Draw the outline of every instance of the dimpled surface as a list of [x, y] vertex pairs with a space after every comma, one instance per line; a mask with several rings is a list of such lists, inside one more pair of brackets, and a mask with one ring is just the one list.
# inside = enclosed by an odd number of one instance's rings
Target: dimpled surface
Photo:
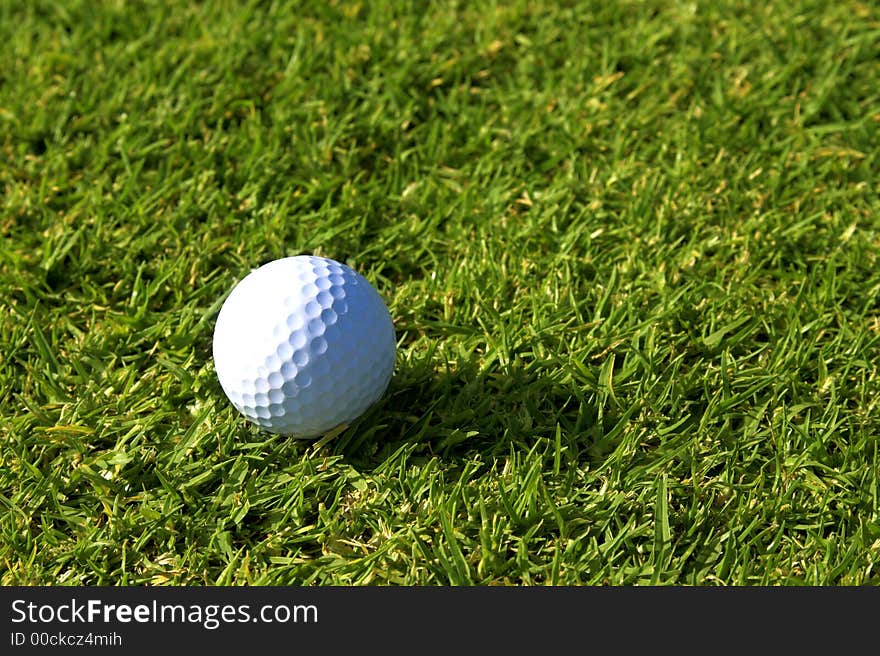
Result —
[[390, 381], [396, 356], [396, 343], [393, 325], [387, 307], [374, 287], [362, 276], [340, 262], [316, 256], [301, 255], [272, 261], [251, 272], [235, 286], [220, 310], [214, 331], [213, 352], [216, 372], [223, 389], [232, 403], [246, 418], [268, 430], [297, 437], [315, 437], [339, 425], [351, 422], [382, 396]]

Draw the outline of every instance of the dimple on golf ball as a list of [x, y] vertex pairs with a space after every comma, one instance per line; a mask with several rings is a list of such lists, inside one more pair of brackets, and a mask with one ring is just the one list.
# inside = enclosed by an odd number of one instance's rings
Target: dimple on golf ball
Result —
[[218, 380], [234, 407], [248, 419], [269, 431], [301, 438], [315, 437], [359, 417], [384, 394], [392, 376], [396, 355], [396, 338], [390, 314], [380, 294], [363, 276], [344, 264], [322, 257], [302, 255], [274, 260], [252, 271], [235, 286], [221, 307], [213, 335], [213, 356]]

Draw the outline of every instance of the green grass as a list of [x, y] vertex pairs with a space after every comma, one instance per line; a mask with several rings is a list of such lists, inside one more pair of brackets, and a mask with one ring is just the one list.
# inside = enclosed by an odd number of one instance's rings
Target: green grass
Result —
[[[607, 2], [62, 2], [0, 2], [0, 584], [878, 584], [880, 580], [880, 197], [880, 10], [871, 2]], [[218, 386], [211, 359], [212, 323], [227, 292], [250, 270], [276, 257], [311, 252], [343, 260], [363, 272], [388, 300], [400, 342], [396, 373], [384, 400], [333, 440], [315, 443], [265, 434], [236, 414]]]

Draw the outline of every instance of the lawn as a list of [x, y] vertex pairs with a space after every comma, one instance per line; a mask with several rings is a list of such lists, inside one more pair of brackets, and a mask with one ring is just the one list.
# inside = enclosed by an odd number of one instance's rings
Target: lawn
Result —
[[[880, 8], [870, 1], [395, 2], [0, 1], [0, 584], [207, 585], [513, 584], [518, 585], [877, 585], [880, 549]], [[249, 271], [273, 259], [304, 252], [332, 257], [361, 271], [387, 300], [399, 340], [395, 374], [383, 400], [334, 438], [308, 441], [265, 433], [236, 413], [218, 385], [211, 356], [213, 322], [226, 295]]]

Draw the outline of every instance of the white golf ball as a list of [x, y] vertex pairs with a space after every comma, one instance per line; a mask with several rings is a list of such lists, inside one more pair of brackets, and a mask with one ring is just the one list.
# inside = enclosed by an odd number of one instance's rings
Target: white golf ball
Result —
[[220, 384], [231, 402], [247, 419], [272, 432], [303, 438], [314, 437], [357, 418], [383, 395], [391, 379], [396, 357], [396, 338], [389, 311], [377, 290], [362, 276], [342, 263], [322, 257], [302, 255], [274, 260], [252, 271], [236, 285], [222, 306], [216, 322], [213, 339], [213, 357]]

